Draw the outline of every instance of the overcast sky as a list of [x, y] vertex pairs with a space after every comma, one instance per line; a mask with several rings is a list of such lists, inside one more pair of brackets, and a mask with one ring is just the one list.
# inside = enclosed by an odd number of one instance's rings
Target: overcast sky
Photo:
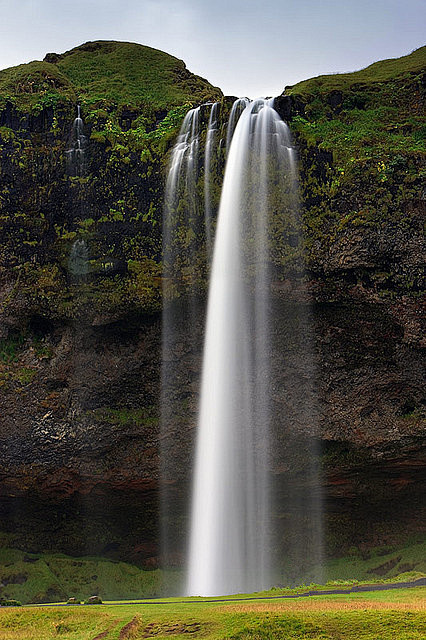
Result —
[[280, 94], [285, 86], [316, 75], [357, 70], [377, 60], [404, 55], [425, 44], [426, 0], [256, 0], [84, 0], [0, 0], [0, 69], [45, 57], [46, 52], [61, 53], [89, 40], [116, 40], [136, 42], [158, 48], [184, 60], [190, 70], [206, 78], [229, 95], [246, 95], [250, 97]]

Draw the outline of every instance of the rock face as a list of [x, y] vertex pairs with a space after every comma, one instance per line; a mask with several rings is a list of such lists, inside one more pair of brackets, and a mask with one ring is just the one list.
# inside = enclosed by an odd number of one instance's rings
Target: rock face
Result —
[[[132, 100], [124, 103], [120, 95], [100, 97], [71, 61], [77, 56], [101, 55], [107, 45], [91, 43], [66, 54], [49, 54], [45, 61], [0, 78], [1, 191], [0, 198], [0, 487], [1, 532], [6, 544], [30, 551], [49, 549], [74, 554], [98, 554], [129, 560], [153, 569], [159, 558], [159, 487], [161, 340], [161, 218], [166, 158], [192, 90], [195, 100], [220, 99], [220, 92], [179, 66], [177, 94], [173, 82], [162, 105], [130, 88]], [[306, 482], [302, 438], [314, 432], [321, 448], [328, 551], [335, 554], [355, 545], [375, 546], [398, 543], [422, 528], [424, 413], [422, 298], [423, 226], [426, 206], [420, 180], [421, 142], [417, 121], [425, 97], [417, 51], [412, 62], [401, 61], [401, 72], [381, 79], [357, 78], [336, 88], [313, 81], [277, 99], [277, 108], [292, 126], [300, 158], [308, 279], [300, 281], [278, 251], [274, 256], [276, 279], [274, 283], [274, 427], [278, 443], [273, 463], [277, 482], [277, 514], [288, 492]], [[176, 513], [184, 513], [196, 416], [204, 301], [203, 288], [199, 289], [198, 337], [191, 341], [186, 332], [184, 312], [174, 358], [185, 363], [174, 424], [176, 471], [170, 490], [175, 497]], [[81, 105], [89, 145], [86, 174], [72, 175], [64, 162], [78, 99]], [[88, 275], [76, 279], [69, 267], [70, 250], [77, 240], [88, 244]], [[297, 413], [305, 383], [314, 368], [316, 382], [310, 412]], [[399, 94], [398, 130], [394, 130], [394, 113], [383, 111], [390, 90]], [[175, 561], [179, 564], [186, 524], [183, 518], [175, 521], [176, 538]], [[310, 316], [314, 327], [313, 340], [299, 318]], [[366, 139], [341, 140], [361, 128]], [[303, 356], [293, 341], [296, 319]], [[294, 453], [283, 455], [290, 439], [294, 441]]]

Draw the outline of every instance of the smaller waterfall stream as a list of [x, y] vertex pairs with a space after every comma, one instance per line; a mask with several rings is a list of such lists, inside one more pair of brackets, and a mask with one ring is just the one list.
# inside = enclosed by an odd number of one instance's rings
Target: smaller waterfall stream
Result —
[[[81, 178], [86, 175], [87, 165], [88, 139], [84, 132], [84, 123], [82, 118], [80, 105], [77, 105], [77, 115], [73, 122], [70, 135], [70, 147], [65, 153], [67, 165], [67, 172], [71, 179], [78, 177]], [[81, 238], [77, 238], [72, 245], [68, 262], [68, 269], [71, 280], [74, 284], [81, 284], [86, 281], [89, 271], [89, 249], [86, 240]], [[86, 212], [86, 186], [80, 182], [76, 191], [71, 191], [72, 199], [70, 209], [76, 211], [84, 219]]]
[[206, 250], [208, 258], [211, 259], [212, 249], [212, 218], [211, 195], [210, 191], [211, 187], [212, 160], [214, 152], [216, 151], [218, 127], [218, 123], [217, 119], [218, 113], [218, 103], [213, 103], [211, 107], [206, 137], [205, 153], [204, 160], [204, 195], [205, 217]]
[[[171, 153], [165, 195], [163, 226], [163, 262], [164, 266], [162, 332], [161, 469], [162, 484], [161, 491], [161, 539], [163, 564], [174, 567], [181, 552], [176, 550], [176, 520], [182, 516], [186, 506], [175, 497], [174, 486], [184, 473], [184, 449], [181, 438], [177, 437], [176, 428], [182, 413], [181, 391], [190, 374], [190, 349], [199, 350], [199, 329], [196, 324], [198, 316], [194, 288], [188, 284], [196, 257], [198, 229], [203, 229], [204, 219], [200, 212], [202, 204], [197, 197], [196, 188], [199, 176], [199, 149], [200, 107], [188, 111], [184, 119], [176, 142]], [[176, 305], [176, 290], [184, 292]], [[185, 335], [182, 336], [181, 323], [185, 325]], [[184, 417], [188, 421], [188, 408]], [[180, 357], [176, 358], [176, 353], [180, 353]]]
[[87, 278], [89, 271], [89, 254], [86, 241], [82, 239], [76, 239], [72, 245], [68, 262], [68, 269], [74, 283], [75, 282], [80, 283]]
[[173, 149], [171, 158], [166, 187], [166, 209], [169, 214], [179, 195], [179, 179], [183, 176], [183, 183], [189, 191], [198, 177], [199, 126], [199, 119], [200, 107], [188, 111], [182, 124], [178, 139]]
[[250, 102], [248, 98], [243, 97], [237, 99], [233, 104], [230, 114], [227, 128], [226, 147], [227, 153], [229, 153], [231, 143], [238, 120], [244, 110]]
[[[185, 117], [176, 143], [172, 152], [165, 193], [165, 213], [163, 233], [164, 256], [166, 276], [176, 276], [176, 261], [185, 258], [191, 263], [194, 257], [194, 243], [181, 238], [178, 230], [184, 228], [190, 232], [194, 239], [196, 235], [196, 230], [199, 224], [199, 203], [196, 192], [196, 187], [199, 175], [199, 137], [200, 107], [189, 110]], [[183, 206], [178, 205], [183, 202]]]
[[73, 123], [71, 138], [71, 147], [66, 152], [66, 156], [70, 174], [76, 176], [83, 176], [86, 169], [86, 153], [88, 145], [88, 141], [87, 137], [84, 133], [84, 124], [81, 115], [81, 109], [79, 104], [77, 107], [77, 116]]

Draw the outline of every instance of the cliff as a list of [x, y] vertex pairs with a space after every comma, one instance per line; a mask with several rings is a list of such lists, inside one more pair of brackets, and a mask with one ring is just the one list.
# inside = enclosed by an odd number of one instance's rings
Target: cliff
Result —
[[[151, 568], [158, 564], [159, 418], [161, 349], [161, 265], [162, 207], [166, 161], [184, 114], [191, 105], [219, 99], [224, 122], [231, 102], [206, 81], [191, 74], [180, 60], [140, 45], [100, 41], [0, 72], [0, 234], [0, 501], [3, 544], [29, 551], [52, 550], [77, 555], [88, 553], [127, 559]], [[316, 78], [287, 89], [275, 106], [293, 130], [300, 161], [303, 216], [306, 242], [304, 253], [288, 257], [277, 249], [274, 254], [275, 413], [280, 416], [298, 402], [301, 381], [315, 362], [317, 383], [314, 420], [320, 423], [328, 550], [332, 554], [357, 546], [395, 545], [420, 534], [421, 526], [424, 405], [422, 304], [424, 244], [424, 111], [426, 47], [404, 58], [378, 63], [361, 72]], [[186, 378], [181, 381], [180, 411], [173, 427], [179, 435], [176, 453], [182, 469], [188, 468], [195, 417], [206, 276], [194, 264], [192, 278], [199, 283], [199, 340], [189, 341], [183, 313], [176, 357], [186, 364]], [[315, 345], [296, 363], [291, 338], [296, 308], [311, 298]], [[79, 103], [89, 146], [84, 173], [66, 163], [66, 151], [73, 147], [72, 126]], [[275, 471], [282, 493], [289, 468], [295, 484], [303, 483], [303, 460], [296, 454], [284, 464], [277, 451]], [[72, 252], [76, 242], [85, 242], [89, 267], [84, 276], [73, 267]], [[177, 477], [173, 488], [178, 506], [187, 489], [188, 474]], [[291, 278], [302, 258], [307, 263], [308, 279]], [[176, 524], [177, 564], [185, 524]], [[310, 432], [310, 418], [301, 415], [296, 428]], [[276, 420], [283, 440], [288, 432]]]

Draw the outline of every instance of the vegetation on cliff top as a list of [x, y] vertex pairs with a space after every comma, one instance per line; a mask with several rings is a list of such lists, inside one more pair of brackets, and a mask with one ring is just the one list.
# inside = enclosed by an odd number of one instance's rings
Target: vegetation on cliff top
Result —
[[[404, 238], [403, 246], [410, 242], [420, 242], [421, 233], [418, 212], [421, 205], [425, 173], [426, 131], [424, 120], [426, 46], [402, 58], [378, 62], [358, 72], [317, 77], [286, 88], [283, 100], [288, 100], [291, 106], [289, 118], [291, 128], [295, 132], [301, 159], [301, 180], [308, 249], [307, 256], [310, 269], [334, 271], [337, 265], [349, 264], [354, 277], [368, 286], [379, 286], [380, 294], [389, 295], [396, 290], [417, 294], [422, 285], [421, 266], [407, 255], [403, 271], [397, 264], [392, 264], [392, 247], [397, 237]], [[370, 255], [364, 240], [367, 229], [371, 240], [376, 234], [376, 250]], [[354, 238], [349, 243], [359, 247], [348, 261], [348, 237]], [[330, 256], [335, 253], [335, 265], [330, 264]], [[346, 256], [342, 254], [344, 238]]]
[[100, 41], [86, 43], [59, 56], [56, 63], [61, 72], [92, 101], [100, 98], [114, 100], [118, 103], [127, 104], [149, 103], [158, 109], [168, 106], [177, 106], [190, 101], [198, 102], [221, 97], [222, 92], [203, 79], [189, 72], [183, 61], [156, 49], [132, 43]]
[[393, 79], [404, 77], [408, 77], [413, 73], [417, 74], [425, 70], [426, 62], [426, 45], [403, 57], [389, 59], [376, 62], [361, 70], [355, 72], [323, 75], [302, 81], [290, 87], [286, 87], [286, 94], [308, 95], [312, 95], [318, 91], [325, 93], [334, 90], [343, 90], [358, 85], [360, 88], [366, 84], [386, 82]]
[[[43, 62], [34, 62], [0, 72], [0, 109], [8, 100], [18, 111], [18, 118], [3, 110], [5, 126], [0, 127], [0, 154], [4, 179], [0, 197], [0, 215], [8, 264], [19, 273], [19, 282], [7, 300], [12, 304], [16, 293], [23, 292], [31, 301], [32, 311], [55, 316], [76, 317], [89, 302], [96, 314], [118, 315], [130, 308], [154, 311], [161, 307], [161, 224], [164, 177], [168, 151], [189, 104], [220, 98], [222, 92], [188, 71], [182, 62], [160, 51], [132, 43], [91, 41], [63, 54], [48, 54]], [[401, 237], [414, 225], [414, 205], [421, 197], [426, 132], [423, 117], [426, 46], [403, 58], [379, 62], [359, 72], [312, 78], [286, 90], [291, 106], [289, 118], [299, 146], [308, 267], [315, 273], [330, 269], [330, 247], [339, 266], [339, 243], [347, 234], [361, 229], [375, 231], [387, 224], [396, 224]], [[360, 258], [355, 255], [356, 279], [364, 279], [366, 262], [379, 273], [374, 283], [385, 293], [398, 289], [415, 293], [420, 289], [421, 273], [417, 264], [397, 272], [386, 256], [376, 268], [376, 257]], [[87, 176], [66, 175], [65, 156], [77, 100], [81, 105], [90, 147]], [[85, 241], [90, 247], [89, 281], [69, 288], [68, 260], [71, 247], [77, 238]], [[281, 246], [275, 248], [274, 260], [279, 278], [292, 268]], [[201, 280], [198, 273], [189, 282]]]
[[[424, 121], [424, 105], [426, 62], [426, 46], [402, 58], [381, 61], [357, 72], [316, 77], [286, 88], [285, 94], [293, 98], [296, 106], [292, 119], [293, 127], [304, 135], [308, 142], [316, 144], [321, 148], [331, 150], [336, 160], [342, 163], [368, 159], [380, 155], [390, 158], [394, 153], [419, 155], [425, 152], [426, 127]], [[386, 165], [376, 167], [382, 182], [386, 180]]]
[[104, 103], [111, 106], [149, 104], [153, 110], [166, 109], [193, 101], [198, 102], [221, 98], [222, 92], [203, 79], [188, 71], [183, 61], [156, 49], [133, 43], [109, 41], [96, 41], [86, 43], [62, 54], [49, 53], [42, 62], [36, 61], [0, 71], [0, 100], [10, 100], [22, 109], [34, 108], [37, 104], [50, 104], [63, 100], [80, 101], [84, 104]]
[[[89, 299], [97, 313], [115, 314], [130, 307], [152, 311], [161, 307], [161, 223], [164, 176], [168, 150], [189, 105], [221, 97], [221, 92], [206, 81], [190, 73], [179, 60], [160, 51], [132, 43], [91, 41], [62, 54], [48, 54], [43, 62], [34, 62], [0, 72], [0, 104], [9, 101], [18, 111], [18, 118], [7, 112], [0, 133], [0, 155], [5, 178], [0, 198], [0, 212], [9, 264], [21, 272], [19, 289], [34, 297], [33, 308], [45, 314], [74, 317]], [[423, 118], [424, 89], [422, 71], [426, 47], [402, 58], [377, 63], [360, 72], [312, 78], [287, 90], [291, 102], [290, 125], [296, 134], [301, 160], [301, 181], [307, 242], [307, 263], [312, 272], [324, 271], [328, 248], [353, 229], [362, 228], [376, 229], [386, 222], [407, 223], [411, 204], [420, 197], [423, 173], [422, 162], [425, 133]], [[66, 175], [65, 152], [77, 100], [80, 104], [91, 146], [86, 177]], [[64, 297], [70, 248], [77, 238], [90, 244], [90, 280], [69, 295]], [[420, 277], [418, 268], [398, 274], [398, 283], [387, 277], [395, 267], [381, 263], [379, 271], [383, 289], [401, 288], [418, 291]], [[273, 256], [279, 278], [292, 267], [280, 245]], [[201, 280], [198, 273], [190, 281]]]
[[[160, 309], [160, 274], [163, 181], [167, 150], [172, 143], [185, 113], [191, 104], [221, 98], [221, 91], [188, 71], [182, 61], [158, 50], [132, 43], [99, 41], [86, 43], [63, 54], [47, 54], [46, 59], [0, 71], [0, 161], [3, 178], [0, 193], [0, 219], [3, 235], [3, 250], [0, 261], [8, 265], [0, 274], [17, 282], [6, 302], [13, 306], [16, 296], [24, 292], [28, 314], [36, 309], [46, 316], [76, 317], [87, 303], [102, 314], [123, 313], [131, 307], [151, 311]], [[80, 106], [90, 149], [85, 175], [74, 175], [65, 164], [66, 149], [73, 144], [71, 131], [77, 102]], [[89, 281], [70, 287], [69, 258], [71, 247], [77, 238], [89, 244]]]

